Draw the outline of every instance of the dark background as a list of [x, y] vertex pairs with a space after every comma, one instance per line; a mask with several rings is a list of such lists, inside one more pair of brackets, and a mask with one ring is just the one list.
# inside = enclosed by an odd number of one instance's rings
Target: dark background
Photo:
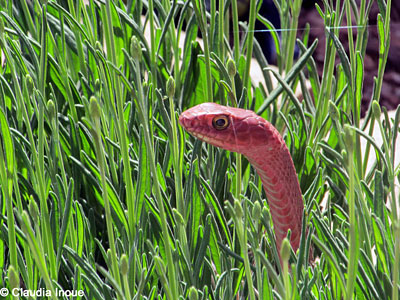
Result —
[[[396, 109], [400, 102], [400, 1], [392, 1], [391, 18], [391, 43], [383, 83], [380, 104], [390, 110]], [[377, 17], [379, 10], [375, 0], [369, 16], [369, 22], [368, 31], [369, 35], [364, 64], [364, 80], [362, 106], [362, 114], [364, 115], [371, 100], [373, 88], [373, 77], [377, 76], [379, 55], [379, 40], [377, 30]], [[304, 28], [307, 22], [310, 24], [310, 40], [319, 39], [319, 44], [313, 56], [314, 56], [320, 76], [322, 75], [325, 50], [325, 36], [323, 22], [314, 5], [303, 5], [302, 11], [299, 20], [299, 28]], [[347, 51], [348, 48], [348, 41], [347, 29], [341, 29], [340, 40]], [[354, 29], [352, 34], [356, 33], [356, 29]], [[355, 2], [359, 4], [359, 0]]]

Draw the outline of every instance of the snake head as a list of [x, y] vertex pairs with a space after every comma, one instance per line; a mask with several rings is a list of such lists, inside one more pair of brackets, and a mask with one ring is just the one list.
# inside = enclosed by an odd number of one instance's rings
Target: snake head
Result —
[[180, 115], [179, 121], [184, 129], [197, 138], [212, 145], [231, 151], [238, 152], [247, 155], [249, 151], [254, 151], [260, 146], [264, 147], [270, 143], [271, 147], [276, 144], [276, 138], [280, 137], [276, 130], [272, 125], [256, 114], [253, 111], [219, 105], [215, 103], [203, 103], [187, 110]]

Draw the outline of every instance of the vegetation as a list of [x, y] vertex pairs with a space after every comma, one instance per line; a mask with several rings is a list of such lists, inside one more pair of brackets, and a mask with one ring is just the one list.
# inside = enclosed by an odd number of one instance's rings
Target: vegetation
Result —
[[[206, 12], [203, 1], [111, 1], [107, 0], [71, 1], [1, 1], [0, 6], [0, 132], [0, 286], [11, 290], [17, 287], [33, 291], [43, 289], [50, 292], [46, 299], [312, 299], [399, 299], [400, 238], [399, 195], [394, 191], [400, 180], [400, 167], [394, 164], [396, 139], [399, 132], [400, 108], [393, 119], [380, 112], [379, 101], [389, 44], [391, 0], [378, 0], [379, 62], [372, 101], [366, 119], [359, 119], [363, 80], [363, 61], [368, 35], [366, 29], [372, 1], [325, 1], [318, 9], [324, 22], [327, 41], [323, 75], [319, 79], [312, 55], [317, 43], [308, 39], [309, 27], [297, 42], [300, 52], [299, 59], [293, 60], [301, 0], [276, 0], [283, 30], [279, 35], [270, 23], [257, 14], [260, 2], [250, 0], [250, 18], [247, 24], [240, 23], [230, 9], [238, 7], [236, 1], [210, 1], [210, 11]], [[298, 253], [291, 253], [287, 243], [277, 250], [267, 201], [258, 176], [243, 157], [203, 144], [185, 133], [177, 123], [178, 113], [197, 104], [210, 101], [252, 109], [275, 125], [283, 135], [291, 152], [299, 178], [306, 208], [304, 222], [310, 234], [303, 238]], [[270, 68], [253, 34], [256, 17], [273, 31], [278, 55], [278, 71]], [[263, 69], [264, 83], [252, 85], [249, 70], [252, 55]], [[346, 53], [339, 37], [339, 28], [346, 21], [348, 25], [349, 49]], [[384, 145], [377, 144], [371, 135], [374, 126], [380, 128]], [[60, 291], [83, 291], [83, 295], [57, 297]], [[35, 299], [29, 296], [9, 294], [9, 299]], [[367, 151], [361, 151], [360, 140], [367, 140]], [[298, 99], [294, 91], [300, 87], [304, 100]], [[270, 83], [273, 76], [280, 82], [276, 88]], [[150, 39], [145, 39], [144, 28], [150, 31]], [[277, 253], [282, 250], [283, 269]], [[200, 34], [204, 43], [195, 41]], [[309, 259], [311, 247], [315, 259]]]

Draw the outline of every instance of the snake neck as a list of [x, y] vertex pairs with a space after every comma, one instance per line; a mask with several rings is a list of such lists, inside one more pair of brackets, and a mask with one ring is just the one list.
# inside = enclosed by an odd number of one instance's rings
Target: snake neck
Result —
[[283, 239], [287, 236], [288, 229], [292, 230], [290, 240], [292, 248], [296, 252], [299, 246], [302, 227], [302, 219], [304, 206], [301, 192], [295, 168], [289, 152], [283, 141], [282, 144], [272, 148], [266, 145], [263, 149], [253, 149], [248, 151], [245, 155], [254, 167], [262, 182], [267, 197], [274, 226], [278, 251], [279, 253]]

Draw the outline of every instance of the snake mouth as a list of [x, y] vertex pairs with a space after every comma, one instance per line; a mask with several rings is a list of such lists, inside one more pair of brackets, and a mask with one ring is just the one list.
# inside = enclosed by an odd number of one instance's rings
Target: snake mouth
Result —
[[188, 117], [186, 111], [179, 116], [179, 122], [182, 127], [187, 131], [192, 134], [194, 131], [194, 123], [192, 119]]
[[186, 111], [180, 115], [179, 120], [180, 125], [189, 133], [200, 140], [208, 143], [217, 147], [223, 148], [228, 150], [225, 144], [226, 140], [226, 137], [222, 136], [221, 137], [219, 133], [223, 130], [216, 130], [212, 124], [212, 118], [210, 124], [199, 121], [197, 117], [193, 117], [191, 113]]

